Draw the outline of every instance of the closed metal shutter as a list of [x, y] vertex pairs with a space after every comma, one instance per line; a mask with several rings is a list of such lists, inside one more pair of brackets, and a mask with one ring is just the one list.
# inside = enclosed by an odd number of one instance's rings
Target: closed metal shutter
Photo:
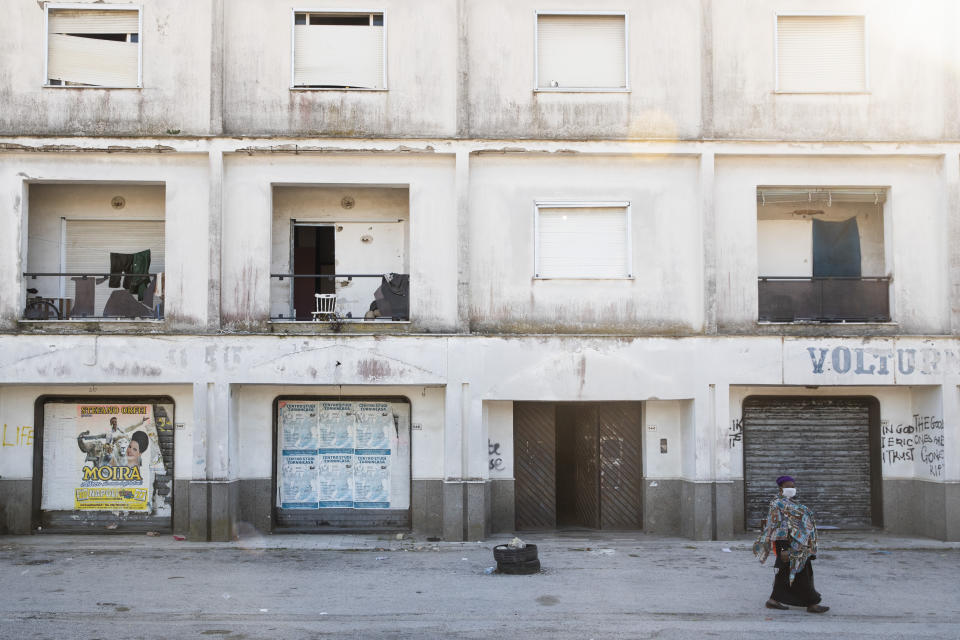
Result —
[[547, 403], [516, 402], [514, 406], [515, 503], [516, 525], [517, 530], [546, 529], [555, 528], [557, 523], [556, 496], [556, 440], [555, 405]]
[[866, 70], [865, 25], [864, 16], [777, 16], [777, 54], [778, 90], [788, 92], [866, 92]]
[[539, 88], [601, 88], [606, 89], [626, 87], [626, 37], [624, 16], [586, 15], [538, 15], [537, 20], [537, 83]]
[[776, 477], [783, 475], [794, 476], [798, 489], [797, 500], [814, 511], [817, 525], [847, 529], [866, 528], [875, 524], [873, 483], [876, 461], [871, 459], [871, 422], [877, 419], [874, 400], [867, 398], [756, 397], [748, 399], [743, 406], [743, 435], [747, 528], [757, 528], [767, 512], [769, 503], [777, 494]]
[[631, 276], [628, 209], [625, 202], [622, 206], [583, 206], [557, 207], [545, 205], [538, 208], [537, 219], [537, 255], [536, 276], [543, 278], [626, 278]]

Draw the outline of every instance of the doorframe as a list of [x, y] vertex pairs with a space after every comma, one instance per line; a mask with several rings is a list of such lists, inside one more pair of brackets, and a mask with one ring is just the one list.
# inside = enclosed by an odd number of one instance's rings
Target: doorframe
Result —
[[[290, 231], [288, 255], [289, 273], [296, 274], [294, 263], [295, 255], [294, 255], [296, 235], [296, 227], [336, 227], [336, 222], [301, 220], [294, 218], [290, 218]], [[294, 294], [296, 279], [291, 277], [291, 284], [289, 288], [288, 305], [288, 313], [296, 320], [294, 313]], [[334, 259], [336, 259], [336, 233], [334, 233]], [[334, 278], [334, 287], [336, 282]]]

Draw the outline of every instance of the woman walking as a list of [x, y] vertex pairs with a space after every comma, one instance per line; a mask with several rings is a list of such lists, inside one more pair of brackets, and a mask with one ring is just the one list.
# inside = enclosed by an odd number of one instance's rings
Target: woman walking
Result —
[[754, 544], [754, 553], [763, 564], [772, 551], [776, 554], [774, 587], [770, 597], [765, 604], [766, 608], [787, 610], [789, 605], [806, 607], [809, 613], [823, 613], [830, 607], [820, 605], [821, 597], [814, 587], [812, 560], [816, 558], [818, 539], [813, 513], [809, 508], [793, 500], [797, 492], [793, 477], [781, 475], [776, 481], [779, 488], [779, 496], [770, 503], [768, 514], [761, 528], [761, 532]]

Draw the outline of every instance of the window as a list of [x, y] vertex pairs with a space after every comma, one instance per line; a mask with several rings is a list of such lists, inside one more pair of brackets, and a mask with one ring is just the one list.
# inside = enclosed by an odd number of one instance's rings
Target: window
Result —
[[45, 82], [47, 86], [134, 88], [141, 86], [140, 67], [140, 11], [127, 5], [111, 7], [100, 5], [96, 9], [80, 8], [71, 5], [62, 7], [47, 7], [47, 48]]
[[867, 92], [867, 68], [865, 38], [865, 16], [847, 15], [779, 15], [776, 19], [776, 43], [777, 91], [802, 93]]
[[535, 86], [538, 91], [560, 90], [597, 91], [624, 91], [628, 89], [627, 73], [626, 14], [616, 14], [537, 14], [536, 16], [536, 71]]
[[632, 279], [630, 235], [630, 202], [591, 202], [585, 203], [537, 202], [535, 217], [535, 278]]
[[293, 39], [293, 77], [292, 88], [325, 89], [386, 89], [385, 66], [385, 34], [383, 13], [294, 12]]

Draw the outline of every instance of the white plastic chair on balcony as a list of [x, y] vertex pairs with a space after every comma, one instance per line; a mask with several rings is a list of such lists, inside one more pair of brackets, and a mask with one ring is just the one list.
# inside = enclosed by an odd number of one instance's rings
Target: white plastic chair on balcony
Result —
[[315, 294], [316, 302], [316, 310], [312, 312], [313, 321], [330, 320], [335, 318], [336, 294]]

